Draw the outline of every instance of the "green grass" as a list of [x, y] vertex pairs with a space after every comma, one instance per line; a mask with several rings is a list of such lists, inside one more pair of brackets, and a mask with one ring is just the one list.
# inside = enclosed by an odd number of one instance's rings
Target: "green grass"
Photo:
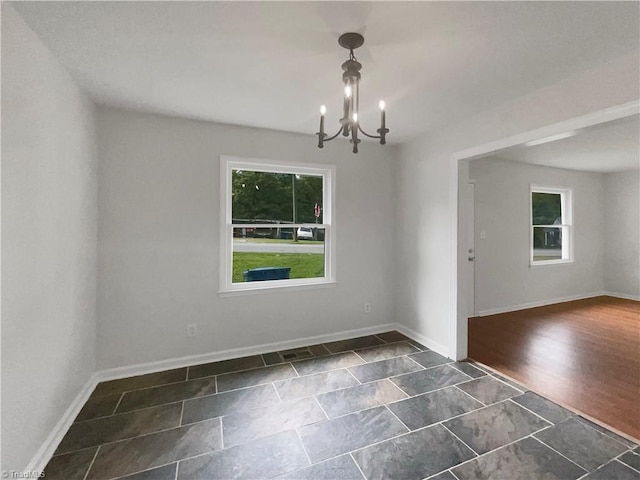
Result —
[[292, 253], [270, 253], [248, 252], [234, 252], [233, 257], [233, 283], [239, 283], [243, 282], [243, 271], [255, 268], [268, 267], [290, 267], [290, 278], [312, 278], [324, 276], [324, 254]]

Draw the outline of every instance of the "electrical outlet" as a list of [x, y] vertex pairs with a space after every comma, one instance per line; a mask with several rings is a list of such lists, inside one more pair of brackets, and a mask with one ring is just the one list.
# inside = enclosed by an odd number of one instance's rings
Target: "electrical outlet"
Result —
[[197, 336], [197, 324], [193, 323], [195, 324], [188, 324], [186, 327], [186, 332], [188, 337], [193, 337]]
[[363, 309], [365, 313], [370, 313], [371, 311], [371, 304], [367, 302], [365, 303], [364, 304]]

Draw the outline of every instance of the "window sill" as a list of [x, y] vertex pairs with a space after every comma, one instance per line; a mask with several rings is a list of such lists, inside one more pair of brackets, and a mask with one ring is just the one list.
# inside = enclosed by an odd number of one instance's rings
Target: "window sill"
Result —
[[[243, 288], [223, 290], [218, 292], [218, 296], [222, 298], [227, 297], [271, 293], [281, 293], [293, 291], [298, 291], [322, 288], [329, 288], [333, 287], [338, 283], [335, 281], [319, 281], [319, 282], [300, 284], [286, 285], [281, 284], [277, 285], [251, 286], [251, 288]], [[263, 282], [252, 282], [255, 283], [265, 283]]]
[[564, 259], [562, 260], [551, 260], [534, 262], [530, 262], [530, 267], [547, 266], [565, 264], [572, 263], [575, 261], [571, 259]]

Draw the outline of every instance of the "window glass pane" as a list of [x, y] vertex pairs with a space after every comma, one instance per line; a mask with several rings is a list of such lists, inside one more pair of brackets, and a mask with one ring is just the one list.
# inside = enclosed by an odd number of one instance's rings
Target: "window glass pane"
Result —
[[293, 222], [293, 202], [292, 181], [293, 175], [289, 174], [261, 172], [242, 170], [232, 170], [232, 223], [262, 223]]
[[293, 240], [293, 228], [285, 228], [255, 229], [236, 227], [233, 234], [233, 283], [242, 283], [246, 281], [257, 281], [324, 277], [325, 249], [324, 240], [326, 230], [319, 228], [310, 228], [302, 227], [296, 228], [297, 241]]
[[532, 192], [532, 209], [533, 225], [549, 225], [562, 224], [561, 198], [561, 194], [549, 193], [542, 193]]
[[555, 260], [562, 259], [562, 228], [550, 227], [534, 227], [533, 236], [533, 244], [534, 248], [533, 253], [533, 261]]
[[[232, 223], [322, 223], [323, 176], [262, 172], [234, 169], [232, 173]], [[315, 208], [318, 204], [317, 213]]]
[[319, 176], [299, 175], [295, 175], [293, 180], [294, 184], [295, 204], [295, 212], [296, 216], [295, 223], [322, 223], [323, 213], [323, 178]]

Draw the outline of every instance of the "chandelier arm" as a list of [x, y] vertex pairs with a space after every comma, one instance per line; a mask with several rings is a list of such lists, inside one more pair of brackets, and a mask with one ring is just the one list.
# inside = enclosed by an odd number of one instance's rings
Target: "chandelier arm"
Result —
[[382, 136], [378, 136], [367, 134], [361, 127], [359, 123], [358, 126], [359, 131], [367, 137], [375, 139], [380, 139], [381, 137]]
[[342, 131], [342, 127], [340, 127], [340, 128], [336, 134], [330, 137], [326, 138], [322, 141], [327, 142], [328, 142], [336, 138]]

